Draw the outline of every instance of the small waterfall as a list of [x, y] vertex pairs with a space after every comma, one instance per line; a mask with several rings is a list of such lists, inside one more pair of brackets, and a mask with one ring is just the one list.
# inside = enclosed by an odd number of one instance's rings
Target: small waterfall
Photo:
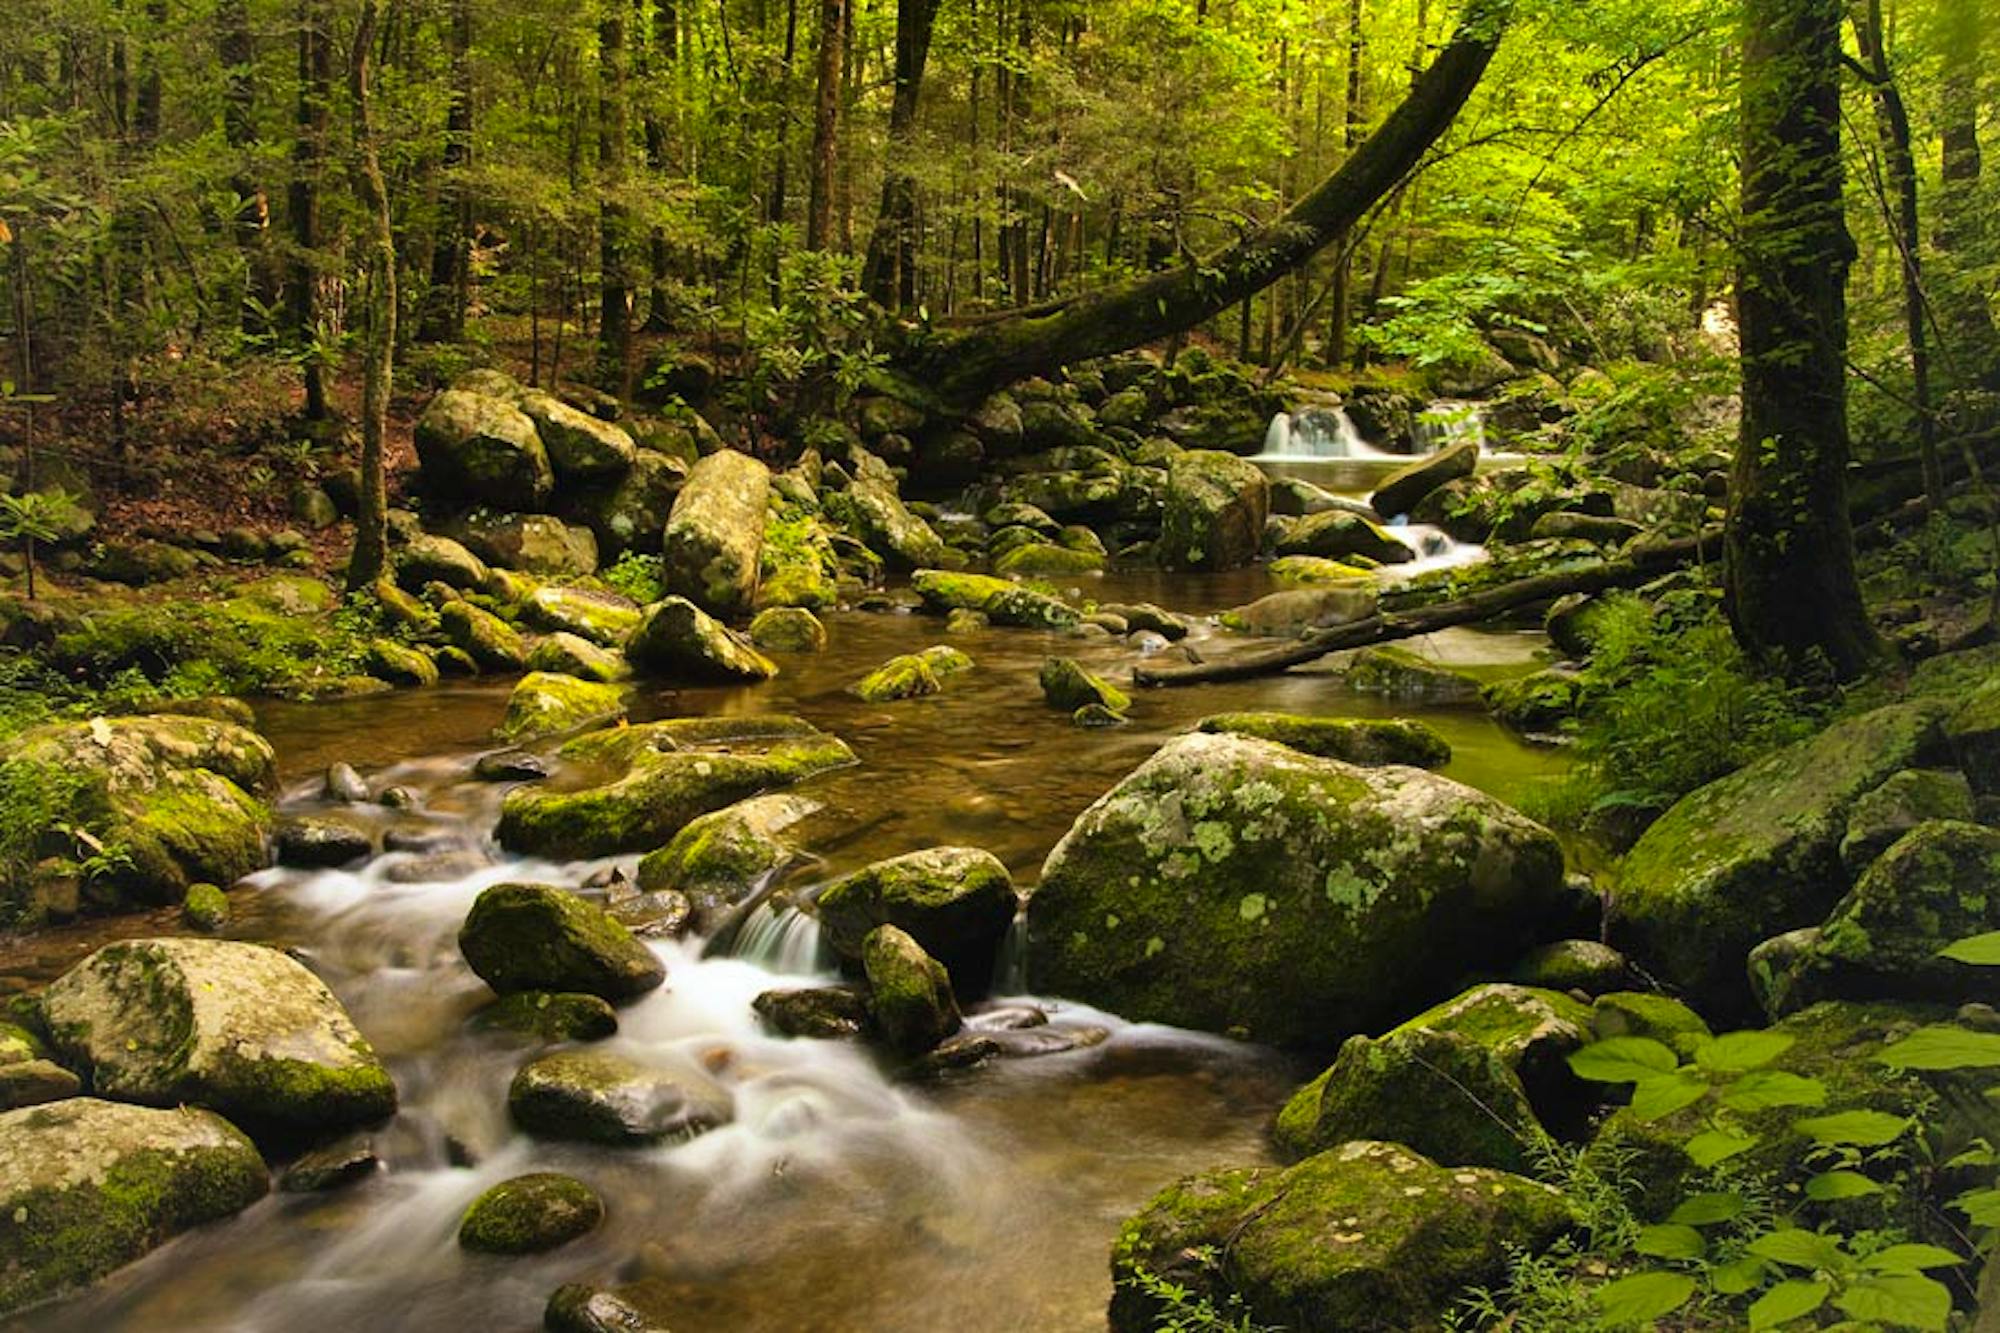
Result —
[[753, 963], [775, 973], [791, 975], [812, 975], [832, 970], [835, 964], [831, 948], [826, 942], [818, 919], [792, 907], [776, 910], [767, 902], [760, 905], [744, 918], [728, 955]]
[[1371, 445], [1363, 438], [1345, 411], [1339, 407], [1311, 406], [1294, 413], [1278, 413], [1267, 430], [1262, 459], [1335, 459], [1380, 458], [1396, 456]]
[[1020, 995], [1028, 993], [1026, 970], [1026, 931], [1025, 912], [1017, 912], [1001, 944], [994, 974], [993, 990], [996, 995]]
[[1471, 401], [1441, 399], [1430, 404], [1416, 418], [1415, 431], [1419, 454], [1429, 454], [1468, 439], [1485, 447], [1484, 410], [1481, 404]]

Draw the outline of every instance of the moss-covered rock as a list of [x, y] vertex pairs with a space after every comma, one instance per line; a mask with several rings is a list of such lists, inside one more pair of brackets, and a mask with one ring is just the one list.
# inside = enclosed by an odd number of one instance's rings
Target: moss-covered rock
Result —
[[753, 645], [763, 651], [804, 654], [824, 652], [828, 639], [826, 627], [811, 611], [801, 606], [770, 606], [757, 614], [749, 626], [749, 637]]
[[600, 683], [554, 672], [534, 671], [520, 680], [510, 695], [503, 720], [493, 729], [496, 738], [507, 743], [517, 743], [612, 723], [626, 716], [626, 691], [620, 685]]
[[0, 1114], [0, 1315], [75, 1290], [144, 1255], [180, 1232], [234, 1214], [263, 1196], [269, 1186], [266, 1168], [252, 1143], [220, 1116], [196, 1109], [149, 1109], [88, 1098], [71, 1099]]
[[833, 537], [809, 485], [796, 473], [787, 473], [774, 484], [765, 529], [761, 562], [762, 576], [755, 603], [760, 608], [826, 609], [839, 604], [840, 559]]
[[103, 543], [85, 566], [92, 577], [136, 587], [167, 582], [192, 575], [200, 564], [194, 552], [157, 540], [127, 539]]
[[1927, 702], [1894, 705], [1845, 720], [1818, 735], [1779, 750], [1684, 797], [1646, 831], [1621, 865], [1610, 918], [1611, 942], [1715, 1012], [1737, 1017], [1755, 1010], [1744, 966], [1751, 947], [1775, 933], [1819, 923], [1848, 887], [1837, 852], [1855, 804], [1892, 774], [1920, 762], [1937, 746], [1938, 705]]
[[627, 598], [605, 591], [546, 583], [534, 589], [522, 606], [522, 615], [526, 623], [551, 632], [567, 632], [605, 648], [619, 649], [644, 618], [641, 609]]
[[1000, 946], [1020, 906], [1010, 875], [998, 858], [978, 848], [945, 846], [926, 849], [872, 864], [829, 885], [816, 900], [815, 909], [836, 952], [850, 959], [861, 959], [866, 936], [878, 925], [891, 924], [910, 934], [924, 950], [944, 963], [961, 994], [982, 995], [991, 981]]
[[647, 608], [643, 620], [626, 645], [628, 659], [642, 672], [703, 682], [758, 682], [778, 675], [778, 667], [744, 638], [685, 598], [673, 595]]
[[739, 802], [692, 820], [664, 846], [646, 855], [638, 866], [638, 886], [645, 893], [670, 890], [685, 894], [698, 921], [711, 924], [717, 914], [744, 900], [773, 876], [801, 860], [801, 852], [781, 835], [822, 808], [818, 802], [793, 794], [777, 793]]
[[612, 1000], [632, 999], [662, 985], [666, 971], [657, 957], [602, 909], [571, 892], [550, 885], [500, 884], [482, 891], [458, 934], [459, 947], [471, 969], [499, 994], [527, 991], [574, 991]]
[[280, 821], [273, 834], [274, 859], [281, 865], [299, 868], [323, 868], [349, 865], [374, 853], [374, 840], [367, 830], [341, 820], [306, 816], [290, 816]]
[[392, 684], [416, 687], [430, 687], [438, 682], [439, 672], [435, 662], [422, 651], [388, 639], [377, 638], [369, 642], [364, 659], [364, 665], [369, 673]]
[[1103, 572], [1108, 562], [1104, 553], [1079, 550], [1045, 542], [1035, 541], [1013, 547], [995, 561], [994, 571], [1004, 577], [1069, 577]]
[[1352, 658], [1345, 675], [1350, 687], [1360, 692], [1383, 695], [1395, 700], [1440, 704], [1464, 704], [1480, 700], [1482, 685], [1476, 677], [1397, 646], [1377, 646], [1363, 649]]
[[1463, 1037], [1494, 1053], [1520, 1080], [1540, 1120], [1553, 1127], [1568, 1127], [1589, 1098], [1589, 1091], [1570, 1071], [1566, 1058], [1593, 1038], [1593, 1010], [1562, 992], [1514, 984], [1488, 983], [1476, 986], [1405, 1021], [1390, 1034], [1413, 1031], [1449, 1032]]
[[564, 483], [585, 483], [621, 477], [633, 467], [637, 447], [629, 434], [618, 425], [581, 412], [547, 393], [531, 391], [519, 395], [515, 400], [520, 410], [533, 422], [557, 478]]
[[1304, 517], [1291, 526], [1277, 544], [1276, 553], [1283, 557], [1314, 557], [1336, 561], [1343, 561], [1357, 556], [1382, 564], [1405, 563], [1415, 559], [1416, 553], [1396, 537], [1359, 515], [1335, 509]]
[[555, 1249], [592, 1231], [604, 1220], [604, 1205], [596, 1193], [585, 1183], [560, 1173], [534, 1173], [505, 1180], [480, 1194], [463, 1214], [458, 1232], [458, 1244], [468, 1251], [501, 1255], [533, 1254]]
[[308, 970], [279, 950], [233, 941], [175, 938], [125, 941], [103, 946], [52, 983], [41, 999], [50, 1038], [68, 1064], [86, 1072], [95, 1094], [149, 1105], [205, 1105], [253, 1128], [324, 1129], [383, 1119], [396, 1109], [396, 1089], [387, 1071], [331, 992]]
[[1371, 617], [1378, 612], [1378, 592], [1372, 581], [1331, 586], [1287, 590], [1270, 594], [1244, 606], [1231, 609], [1221, 616], [1222, 626], [1235, 632], [1270, 637], [1295, 637], [1311, 630], [1335, 627]]
[[543, 577], [585, 577], [598, 569], [600, 556], [595, 535], [589, 527], [570, 524], [551, 515], [501, 513], [479, 510], [459, 521], [452, 529], [466, 547], [494, 568]]
[[2000, 681], [1989, 681], [1955, 706], [1944, 723], [1944, 734], [1957, 764], [1965, 772], [1974, 790], [1982, 794], [2000, 793]]
[[1083, 667], [1072, 658], [1051, 657], [1045, 660], [1039, 674], [1040, 687], [1049, 706], [1069, 713], [1091, 705], [1097, 705], [1114, 714], [1122, 714], [1132, 706], [1130, 697]]
[[1252, 562], [1260, 551], [1269, 504], [1269, 482], [1259, 468], [1234, 454], [1194, 449], [1175, 458], [1171, 464], [1158, 557], [1164, 566], [1174, 569], [1229, 570]]
[[874, 1022], [894, 1049], [905, 1054], [918, 1054], [930, 1050], [959, 1029], [962, 1022], [949, 973], [942, 963], [930, 957], [912, 936], [892, 925], [880, 925], [868, 933], [859, 952], [869, 990], [869, 1009]]
[[461, 543], [450, 538], [426, 533], [417, 533], [395, 552], [396, 576], [402, 587], [415, 591], [435, 582], [463, 591], [475, 591], [489, 584], [492, 575], [486, 563]]
[[1383, 480], [1370, 498], [1373, 509], [1387, 520], [1412, 512], [1420, 501], [1442, 486], [1459, 478], [1471, 476], [1476, 470], [1480, 452], [1480, 445], [1472, 439], [1449, 446], [1427, 457], [1416, 460]]
[[632, 670], [622, 654], [599, 646], [574, 634], [559, 632], [541, 639], [531, 650], [526, 664], [531, 672], [557, 675], [606, 686], [629, 678]]
[[226, 925], [229, 915], [229, 904], [226, 896], [221, 888], [213, 884], [199, 883], [190, 886], [183, 900], [182, 913], [183, 919], [191, 928], [206, 933], [216, 933]]
[[504, 798], [496, 837], [510, 850], [570, 858], [641, 852], [663, 846], [694, 818], [770, 790], [856, 762], [844, 743], [795, 718], [747, 716], [685, 719], [596, 733], [568, 743], [562, 754], [603, 776], [597, 784], [570, 790], [516, 789]]
[[1061, 600], [1005, 580], [982, 575], [934, 569], [919, 570], [912, 578], [912, 588], [922, 600], [926, 610], [939, 615], [955, 610], [972, 610], [986, 615], [992, 624], [1047, 629], [1066, 629], [1078, 624], [1081, 614]]
[[494, 614], [463, 601], [451, 601], [441, 608], [439, 614], [441, 627], [449, 642], [467, 654], [483, 669], [505, 672], [520, 670], [525, 664], [528, 652], [526, 643], [518, 631]]
[[1637, 991], [1618, 991], [1597, 996], [1592, 1005], [1592, 1032], [1597, 1040], [1626, 1036], [1646, 1037], [1667, 1046], [1684, 1059], [1691, 1059], [1701, 1044], [1711, 1039], [1713, 1034], [1706, 1021], [1681, 1001], [1657, 993]]
[[1137, 1019], [1247, 1035], [1278, 1044], [1322, 1045], [1357, 1031], [1380, 1030], [1437, 997], [1455, 977], [1504, 964], [1537, 940], [1563, 896], [1562, 852], [1549, 832], [1476, 790], [1409, 767], [1361, 768], [1246, 737], [1197, 733], [1176, 738], [1083, 814], [1050, 855], [1028, 907], [1028, 977], [1039, 991], [1073, 996]]
[[676, 499], [661, 542], [668, 589], [712, 614], [726, 618], [749, 613], [757, 591], [770, 480], [770, 470], [758, 460], [734, 450], [722, 450], [695, 463]]
[[908, 654], [892, 658], [868, 673], [852, 687], [855, 695], [866, 702], [882, 703], [933, 695], [942, 691], [943, 685], [927, 660], [918, 655]]
[[1241, 712], [1212, 715], [1196, 724], [1198, 732], [1248, 736], [1282, 744], [1306, 754], [1362, 765], [1398, 764], [1430, 769], [1441, 768], [1451, 760], [1451, 746], [1433, 727], [1421, 721], [1402, 719], [1372, 719], [1271, 712]]
[[1850, 812], [1840, 846], [1841, 863], [1851, 877], [1859, 877], [1873, 861], [1908, 832], [1927, 820], [1974, 821], [1976, 805], [1966, 776], [1954, 770], [1907, 769], [1890, 776], [1879, 787], [1858, 799]]
[[415, 440], [425, 490], [445, 501], [460, 505], [489, 504], [506, 508], [532, 509], [549, 499], [555, 477], [546, 450], [533, 421], [510, 399], [450, 388], [433, 399], [417, 422]]
[[479, 1028], [547, 1041], [596, 1041], [615, 1035], [619, 1027], [616, 1012], [605, 998], [590, 993], [531, 990], [510, 993], [478, 1012], [474, 1019]]
[[1585, 681], [1582, 672], [1558, 666], [1486, 685], [1482, 690], [1482, 698], [1497, 719], [1515, 730], [1532, 735], [1547, 735], [1557, 731], [1580, 711], [1584, 697]]
[[1616, 613], [1604, 596], [1591, 594], [1571, 594], [1554, 602], [1544, 617], [1544, 631], [1558, 650], [1573, 659], [1586, 659], [1593, 653], [1605, 627]]
[[82, 1082], [75, 1073], [48, 1059], [36, 1058], [0, 1064], [0, 1111], [8, 1111], [30, 1106], [42, 1105], [79, 1096], [83, 1090]]
[[827, 494], [827, 512], [896, 570], [916, 570], [942, 565], [947, 546], [927, 522], [910, 511], [898, 494], [894, 478], [879, 461], [859, 450], [859, 471], [845, 490]]
[[608, 561], [628, 552], [657, 553], [674, 504], [689, 472], [689, 462], [658, 449], [636, 448], [631, 468], [616, 480], [600, 481], [583, 487], [565, 487], [561, 505], [566, 515], [588, 526], [596, 538], [601, 555]]
[[837, 1039], [860, 1036], [869, 1031], [872, 1025], [864, 996], [846, 986], [764, 991], [753, 1002], [753, 1008], [772, 1029], [785, 1036], [815, 1039]]
[[2000, 930], [2000, 832], [1962, 821], [1934, 820], [1919, 824], [1874, 861], [1818, 927], [1796, 932], [1801, 938], [1782, 944], [1772, 941], [1750, 953], [1750, 982], [1767, 1014], [1777, 1017], [1825, 999], [1929, 1001], [1954, 1004], [1991, 998], [1993, 986], [1990, 970], [1937, 956], [1946, 945], [1971, 935]]
[[727, 1093], [693, 1067], [657, 1068], [609, 1051], [562, 1051], [541, 1057], [520, 1068], [509, 1087], [509, 1113], [519, 1126], [535, 1137], [623, 1146], [637, 1146], [694, 1136], [731, 1121], [734, 1109]]
[[1628, 960], [1616, 950], [1596, 940], [1573, 939], [1556, 941], [1533, 950], [1516, 964], [1510, 979], [1522, 985], [1564, 992], [1579, 991], [1592, 996], [1620, 990], [1632, 983], [1634, 975]]
[[1227, 1170], [1189, 1178], [1162, 1192], [1123, 1228], [1113, 1250], [1110, 1325], [1114, 1333], [1148, 1333], [1163, 1313], [1137, 1275], [1180, 1285], [1223, 1306], [1236, 1296], [1251, 1320], [1304, 1333], [1422, 1333], [1442, 1327], [1442, 1314], [1467, 1288], [1503, 1278], [1513, 1251], [1540, 1251], [1573, 1224], [1566, 1202], [1551, 1188], [1507, 1173], [1478, 1168], [1443, 1168], [1395, 1143], [1354, 1141], [1285, 1169]]

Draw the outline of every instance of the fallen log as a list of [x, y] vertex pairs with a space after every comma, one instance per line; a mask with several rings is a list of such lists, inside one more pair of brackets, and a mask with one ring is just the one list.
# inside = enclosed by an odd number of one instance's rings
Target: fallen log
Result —
[[1310, 633], [1300, 639], [1269, 648], [1248, 651], [1204, 663], [1174, 666], [1141, 664], [1133, 669], [1133, 680], [1139, 685], [1165, 687], [1246, 679], [1280, 672], [1336, 652], [1424, 635], [1455, 626], [1474, 623], [1574, 593], [1590, 593], [1639, 585], [1674, 569], [1721, 558], [1721, 531], [1712, 529], [1702, 535], [1645, 546], [1595, 566], [1534, 576], [1489, 588], [1463, 598], [1401, 612], [1388, 613]]

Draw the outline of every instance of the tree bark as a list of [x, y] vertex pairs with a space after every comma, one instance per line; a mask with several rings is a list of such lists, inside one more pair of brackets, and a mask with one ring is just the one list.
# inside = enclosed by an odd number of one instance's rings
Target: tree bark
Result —
[[472, 0], [451, 0], [450, 50], [451, 88], [442, 153], [439, 199], [440, 226], [431, 256], [430, 281], [417, 334], [418, 341], [443, 342], [462, 340], [470, 297], [471, 227], [471, 200], [465, 177], [472, 163], [474, 124], [474, 94], [471, 55], [473, 32]]
[[1738, 308], [1741, 346], [1742, 416], [1727, 527], [1726, 605], [1736, 637], [1749, 655], [1792, 677], [1826, 673], [1845, 680], [1861, 674], [1879, 653], [1857, 581], [1844, 475], [1849, 452], [1846, 406], [1846, 275], [1854, 250], [1844, 222], [1840, 146], [1841, 0], [1747, 0], [1741, 77], [1742, 191]]
[[[1346, 154], [1351, 156], [1360, 142], [1364, 116], [1362, 104], [1363, 71], [1362, 64], [1366, 48], [1363, 24], [1363, 0], [1351, 0], [1348, 34], [1348, 61], [1343, 120], [1343, 146]], [[1351, 321], [1352, 248], [1342, 245], [1336, 251], [1328, 330], [1324, 361], [1329, 367], [1338, 367], [1346, 360], [1349, 328]]]
[[1119, 284], [1042, 311], [996, 320], [947, 342], [920, 367], [938, 395], [949, 401], [972, 402], [1004, 384], [1066, 364], [1114, 353], [1197, 326], [1249, 298], [1304, 263], [1344, 233], [1418, 164], [1426, 150], [1446, 131], [1487, 68], [1513, 10], [1511, 0], [1470, 0], [1457, 32], [1399, 106], [1335, 171], [1269, 226], [1250, 233], [1233, 246], [1180, 267]]
[[360, 496], [354, 543], [346, 578], [349, 590], [369, 588], [388, 571], [386, 485], [384, 451], [388, 405], [392, 384], [397, 312], [395, 243], [386, 185], [380, 165], [370, 97], [370, 59], [380, 19], [380, 0], [363, 0], [348, 71], [353, 121], [353, 184], [367, 219], [366, 253], [368, 266], [363, 314], [364, 374]]
[[252, 170], [251, 159], [258, 145], [255, 112], [255, 51], [246, 0], [218, 0], [216, 15], [218, 52], [223, 69], [223, 125], [225, 138], [234, 159], [231, 187], [237, 201], [232, 230], [245, 268], [243, 296], [238, 305], [239, 327], [246, 333], [261, 334], [269, 331], [269, 311], [276, 298], [276, 281], [268, 242], [269, 200]]
[[1940, 325], [1952, 344], [1947, 349], [1968, 372], [1967, 378], [2000, 384], [2000, 344], [1984, 286], [1967, 272], [1979, 262], [1983, 228], [1979, 192], [1982, 161], [1978, 130], [1983, 47], [1986, 25], [1981, 0], [1942, 0], [1941, 14], [1944, 30], [1941, 101], [1942, 154], [1936, 243], [1940, 261], [1936, 295]]
[[828, 250], [833, 240], [833, 231], [843, 55], [849, 0], [822, 0], [817, 55], [814, 132], [812, 147], [805, 248], [816, 251]]
[[888, 127], [887, 159], [879, 212], [870, 238], [862, 278], [862, 290], [886, 310], [908, 309], [915, 305], [917, 186], [909, 164], [915, 151], [916, 123], [922, 84], [941, 0], [899, 0], [895, 52], [895, 86]]
[[[641, 62], [636, 71], [641, 87], [650, 87], [652, 78], [663, 69], [669, 78], [678, 65], [679, 17], [675, 0], [652, 0], [653, 23], [650, 51], [641, 43]], [[671, 266], [668, 241], [664, 229], [655, 226], [649, 236], [650, 295], [644, 330], [653, 333], [666, 333], [672, 325], [668, 280]], [[647, 169], [657, 176], [666, 174], [669, 163], [669, 124], [656, 108], [657, 96], [649, 96], [643, 124]], [[634, 0], [642, 13], [647, 0]]]
[[628, 212], [621, 196], [625, 186], [628, 121], [623, 0], [612, 0], [599, 26], [600, 81], [599, 90], [600, 261], [599, 382], [625, 398], [631, 339], [632, 289], [625, 267]]
[[289, 202], [294, 251], [289, 279], [292, 333], [297, 346], [305, 353], [303, 372], [306, 420], [316, 423], [328, 420], [330, 412], [319, 342], [318, 262], [322, 238], [320, 187], [326, 153], [332, 72], [330, 39], [327, 26], [327, 0], [299, 0], [299, 93]]

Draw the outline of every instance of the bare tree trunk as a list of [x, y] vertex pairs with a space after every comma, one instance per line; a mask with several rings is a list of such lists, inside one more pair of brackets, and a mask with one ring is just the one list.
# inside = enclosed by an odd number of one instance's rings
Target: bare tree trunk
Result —
[[318, 266], [322, 236], [320, 186], [326, 157], [332, 72], [330, 39], [327, 23], [327, 0], [299, 0], [299, 95], [289, 202], [294, 250], [289, 279], [292, 333], [306, 355], [303, 368], [307, 420], [317, 423], [330, 417], [319, 335]]
[[1943, 0], [1940, 6], [1944, 27], [1942, 96], [1942, 155], [1936, 243], [1941, 261], [1936, 295], [1941, 327], [1950, 338], [1955, 360], [1967, 366], [1973, 378], [2000, 382], [2000, 345], [1984, 285], [1962, 274], [1978, 261], [1984, 229], [1979, 193], [1982, 163], [1978, 134], [1983, 48], [1988, 20], [1981, 0]]
[[821, 17], [818, 37], [814, 127], [805, 248], [816, 251], [827, 250], [833, 241], [833, 231], [843, 50], [849, 0], [821, 0]]
[[465, 178], [472, 162], [474, 123], [474, 93], [471, 60], [473, 33], [472, 0], [451, 0], [450, 56], [451, 96], [446, 118], [439, 201], [440, 227], [431, 258], [430, 281], [417, 334], [418, 341], [434, 342], [455, 341], [463, 337], [470, 298], [471, 236], [471, 199]]
[[[652, 78], [664, 71], [670, 75], [678, 66], [679, 18], [675, 0], [654, 0], [651, 51], [641, 55], [637, 75], [641, 86], [650, 88]], [[663, 228], [654, 227], [649, 235], [650, 295], [644, 329], [652, 333], [665, 333], [671, 326], [671, 306], [667, 286], [671, 266], [668, 242]], [[644, 122], [647, 168], [656, 176], [665, 175], [669, 165], [669, 128], [666, 118], [660, 115], [649, 100]], [[634, 0], [642, 11], [648, 0]]]
[[380, 165], [370, 97], [370, 60], [380, 19], [380, 0], [363, 0], [351, 55], [349, 82], [353, 121], [353, 184], [369, 222], [366, 246], [368, 269], [363, 314], [364, 379], [361, 462], [362, 483], [353, 550], [346, 575], [349, 590], [369, 588], [388, 571], [386, 482], [384, 453], [388, 405], [392, 385], [397, 313], [397, 261], [387, 189]]
[[906, 309], [915, 305], [915, 243], [917, 188], [909, 163], [915, 150], [917, 111], [940, 0], [899, 0], [895, 58], [895, 87], [888, 128], [888, 153], [879, 213], [868, 246], [861, 287], [874, 301], [888, 309]]

